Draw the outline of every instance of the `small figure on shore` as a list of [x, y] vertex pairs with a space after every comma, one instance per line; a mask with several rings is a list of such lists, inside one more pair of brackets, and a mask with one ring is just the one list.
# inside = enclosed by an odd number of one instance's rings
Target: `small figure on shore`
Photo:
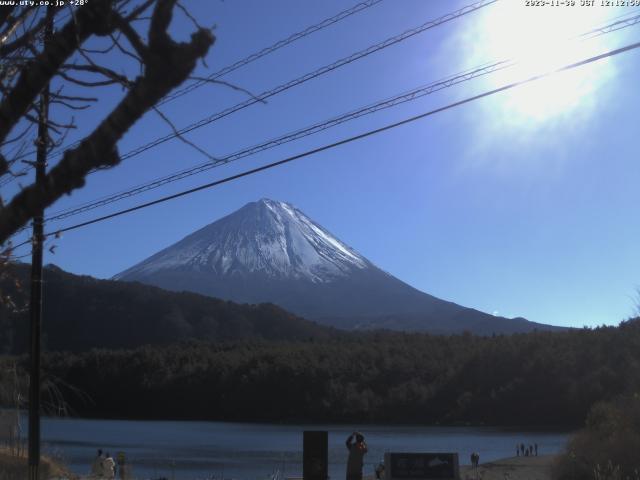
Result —
[[538, 444], [536, 443], [534, 444], [535, 456], [538, 456]]
[[121, 451], [116, 454], [116, 473], [119, 477], [121, 480], [125, 480], [126, 468], [126, 457], [124, 452]]
[[478, 468], [479, 464], [479, 455], [477, 452], [473, 452], [471, 455], [471, 459], [472, 467], [474, 468]]
[[106, 458], [104, 459], [102, 464], [103, 468], [102, 476], [107, 479], [111, 480], [115, 478], [115, 462], [108, 452], [106, 454]]
[[362, 480], [363, 474], [363, 459], [368, 450], [364, 437], [360, 432], [354, 432], [346, 439], [346, 445], [349, 452], [346, 475], [346, 480]]
[[102, 476], [103, 472], [103, 462], [105, 458], [101, 449], [97, 449], [97, 455], [92, 464], [91, 469], [91, 476], [98, 477]]
[[525, 454], [525, 447], [523, 443], [521, 443], [520, 446], [521, 452], [523, 457]]
[[516, 445], [516, 453], [519, 458], [520, 453], [519, 446], [520, 445]]

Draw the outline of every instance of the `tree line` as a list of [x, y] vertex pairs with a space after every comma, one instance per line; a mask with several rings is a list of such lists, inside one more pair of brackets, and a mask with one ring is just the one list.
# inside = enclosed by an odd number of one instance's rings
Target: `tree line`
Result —
[[615, 327], [483, 337], [468, 334], [444, 336], [390, 332], [364, 332], [304, 341], [250, 341], [235, 343], [188, 342], [164, 346], [146, 346], [129, 350], [96, 349], [79, 353], [51, 352], [44, 357], [45, 377], [57, 384], [71, 411], [77, 415], [99, 417], [288, 422], [327, 422], [581, 426], [593, 404], [637, 391], [640, 378], [640, 320], [632, 320]]

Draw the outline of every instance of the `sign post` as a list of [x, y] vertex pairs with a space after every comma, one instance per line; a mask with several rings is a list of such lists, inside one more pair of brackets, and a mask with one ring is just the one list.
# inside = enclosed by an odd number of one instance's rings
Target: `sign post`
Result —
[[457, 453], [385, 453], [385, 480], [459, 480], [459, 462]]
[[303, 480], [328, 480], [328, 431], [303, 431]]

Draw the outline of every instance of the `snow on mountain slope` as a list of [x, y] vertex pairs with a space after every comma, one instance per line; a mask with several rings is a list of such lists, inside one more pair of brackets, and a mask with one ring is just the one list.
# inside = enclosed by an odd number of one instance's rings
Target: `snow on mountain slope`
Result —
[[290, 204], [266, 199], [248, 204], [227, 216], [201, 229], [114, 277], [118, 280], [137, 281], [176, 291], [189, 291], [242, 303], [273, 303], [305, 318], [346, 329], [374, 328], [441, 333], [461, 332], [467, 330], [479, 333], [511, 333], [549, 327], [519, 319], [497, 317], [431, 296], [414, 288], [380, 269]]
[[148, 276], [163, 270], [182, 269], [209, 271], [223, 277], [260, 272], [270, 277], [304, 279], [317, 283], [327, 282], [348, 274], [355, 269], [364, 269], [370, 266], [370, 262], [336, 238], [293, 206], [284, 202], [263, 199], [252, 203], [200, 230], [135, 266], [115, 276], [115, 280], [131, 277]]

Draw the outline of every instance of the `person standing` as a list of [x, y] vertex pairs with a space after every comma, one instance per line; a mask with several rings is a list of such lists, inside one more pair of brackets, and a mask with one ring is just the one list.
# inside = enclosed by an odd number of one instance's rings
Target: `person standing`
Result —
[[121, 480], [126, 480], [126, 457], [124, 452], [121, 451], [117, 453], [116, 458], [116, 472]]
[[97, 455], [92, 464], [91, 469], [91, 476], [97, 478], [103, 476], [103, 462], [105, 458], [101, 449], [97, 449]]
[[363, 474], [363, 459], [368, 450], [363, 435], [358, 432], [354, 432], [346, 439], [346, 444], [349, 454], [347, 463], [346, 480], [362, 480]]
[[111, 480], [115, 478], [115, 461], [107, 451], [106, 457], [102, 463], [103, 469], [102, 476], [106, 479]]

